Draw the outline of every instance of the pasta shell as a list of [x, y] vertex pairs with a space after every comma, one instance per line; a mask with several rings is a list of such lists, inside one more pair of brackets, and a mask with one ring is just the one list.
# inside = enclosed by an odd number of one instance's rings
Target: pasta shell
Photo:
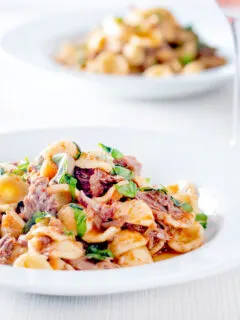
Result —
[[136, 266], [153, 263], [153, 260], [151, 255], [147, 248], [144, 246], [136, 248], [135, 248], [125, 253], [119, 257], [118, 261], [119, 265], [123, 267], [132, 266]]
[[109, 227], [109, 228], [104, 231], [105, 232], [98, 232], [94, 230], [90, 230], [89, 232], [86, 232], [82, 238], [85, 241], [89, 243], [99, 243], [107, 241], [111, 241], [116, 234], [120, 231], [120, 229], [115, 227]]
[[60, 140], [62, 141], [58, 141], [50, 145], [42, 152], [42, 156], [46, 159], [52, 158], [55, 154], [62, 153], [67, 153], [67, 154], [75, 159], [77, 159], [78, 158], [80, 154], [80, 150], [76, 143], [66, 140]]
[[124, 253], [135, 248], [141, 247], [146, 245], [147, 243], [147, 239], [140, 233], [135, 231], [123, 230], [118, 233], [114, 238], [111, 244], [110, 245], [110, 249], [115, 257], [118, 257]]
[[17, 258], [13, 264], [14, 267], [19, 267], [35, 269], [53, 269], [47, 261], [47, 257], [44, 256], [39, 254], [33, 251], [28, 251], [28, 252], [21, 255]]
[[159, 65], [154, 65], [146, 69], [143, 74], [146, 76], [151, 77], [160, 77], [171, 76], [173, 73], [172, 69], [167, 65], [161, 64], [163, 65], [157, 64]]
[[3, 215], [2, 219], [1, 232], [2, 236], [8, 234], [16, 238], [21, 234], [22, 234], [23, 226], [24, 228], [25, 223], [23, 220], [17, 213], [13, 212], [8, 212], [7, 214]]
[[43, 251], [44, 254], [51, 257], [55, 258], [72, 259], [76, 259], [82, 256], [84, 252], [83, 248], [83, 244], [80, 242], [75, 241], [71, 240], [66, 240], [62, 241], [56, 241], [47, 246]]
[[73, 232], [75, 236], [76, 234], [77, 236], [76, 223], [74, 216], [74, 211], [70, 206], [66, 205], [63, 207], [62, 207], [58, 213], [58, 217], [62, 222], [66, 228], [68, 230]]
[[123, 216], [127, 216], [126, 221], [126, 222], [139, 225], [147, 226], [147, 227], [153, 224], [154, 223], [154, 219], [153, 214], [151, 209], [144, 201], [140, 200], [134, 200], [136, 199], [132, 200], [121, 203], [118, 208], [114, 215], [116, 219], [121, 217]]
[[50, 257], [49, 260], [49, 264], [51, 265], [52, 269], [57, 270], [68, 270], [70, 271], [75, 269], [72, 266], [61, 259], [60, 258], [56, 258]]
[[56, 227], [44, 226], [36, 226], [32, 227], [30, 231], [27, 233], [26, 238], [29, 240], [34, 237], [42, 236], [46, 236], [53, 240], [54, 241], [63, 241], [68, 239], [68, 236], [67, 236], [63, 234], [59, 233], [59, 231]]
[[15, 203], [20, 201], [24, 199], [28, 192], [28, 188], [29, 188], [28, 184], [22, 180], [23, 179], [18, 176], [14, 175], [7, 175], [3, 174], [5, 175], [0, 176], [0, 204], [6, 204]]
[[199, 247], [203, 244], [204, 240], [204, 230], [202, 226], [197, 222], [194, 222], [194, 224], [188, 228], [182, 229], [173, 230], [172, 233], [172, 238], [168, 242], [169, 247], [175, 251], [181, 253], [189, 252], [190, 251], [195, 249]]
[[80, 158], [76, 161], [76, 166], [80, 168], [86, 169], [91, 168], [99, 168], [107, 172], [108, 172], [112, 171], [113, 165], [113, 160], [111, 156], [110, 156], [106, 153], [102, 151], [91, 151], [93, 152], [83, 153], [82, 153]]
[[42, 164], [41, 167], [40, 171], [40, 175], [49, 179], [50, 180], [55, 176], [58, 170], [58, 168], [56, 164], [51, 160], [49, 159], [45, 159]]

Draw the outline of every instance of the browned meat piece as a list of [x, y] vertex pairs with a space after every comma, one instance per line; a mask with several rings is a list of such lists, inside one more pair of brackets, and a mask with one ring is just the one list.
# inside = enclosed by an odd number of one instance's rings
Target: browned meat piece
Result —
[[69, 264], [76, 270], [92, 270], [97, 269], [97, 268], [96, 264], [95, 264], [90, 261], [85, 257], [81, 257], [77, 259], [67, 260], [65, 261]]
[[77, 186], [79, 190], [83, 190], [87, 197], [99, 197], [105, 194], [112, 186], [114, 184], [122, 180], [122, 178], [120, 177], [111, 175], [100, 169], [83, 169], [76, 167], [75, 166], [74, 174], [78, 181], [78, 182]]
[[201, 57], [205, 57], [214, 56], [216, 52], [216, 49], [215, 48], [207, 47], [200, 47], [199, 52], [198, 56], [199, 55]]
[[5, 235], [4, 237], [0, 239], [0, 264], [6, 264], [8, 263], [8, 259], [10, 258], [14, 248], [14, 246], [16, 242], [15, 238], [12, 237], [8, 235]]
[[75, 167], [74, 171], [74, 175], [78, 181], [77, 183], [77, 187], [79, 190], [83, 190], [86, 195], [86, 196], [91, 197], [92, 195], [90, 185], [90, 178], [94, 173], [94, 169], [84, 169], [77, 167]]
[[49, 213], [56, 214], [57, 210], [57, 204], [53, 195], [49, 195], [47, 192], [48, 179], [43, 177], [37, 177], [32, 183], [29, 189], [29, 191], [27, 195], [24, 199], [24, 209], [22, 215], [23, 219], [27, 220], [32, 217], [33, 214], [38, 211], [45, 211]]
[[222, 66], [222, 65], [226, 64], [226, 59], [223, 58], [218, 56], [203, 56], [198, 60], [201, 61], [205, 68], [208, 69]]
[[147, 229], [147, 227], [146, 226], [138, 225], [125, 222], [122, 228], [123, 229], [127, 229], [131, 231], [136, 231], [142, 233], [144, 233]]
[[98, 269], [111, 269], [120, 268], [120, 266], [108, 260], [103, 261], [99, 262], [96, 265]]
[[110, 205], [102, 204], [94, 208], [90, 205], [87, 209], [87, 212], [91, 212], [89, 213], [92, 214], [93, 220], [93, 227], [97, 230], [99, 231], [103, 229], [107, 229], [109, 227], [113, 226], [121, 228], [124, 223], [125, 223], [126, 219], [126, 217], [121, 217], [117, 219], [114, 219], [114, 212], [119, 204], [115, 203]]
[[169, 238], [166, 230], [157, 227], [155, 228], [150, 228], [146, 231], [144, 235], [146, 236], [149, 241], [148, 244], [148, 248], [151, 249], [160, 241], [165, 241]]
[[124, 156], [124, 157], [120, 159], [116, 159], [115, 158], [114, 163], [127, 168], [128, 169], [132, 171], [137, 175], [140, 175], [141, 171], [142, 165], [134, 156]]
[[113, 185], [114, 184], [122, 180], [122, 178], [117, 176], [113, 176], [107, 173], [100, 169], [96, 169], [95, 168], [94, 173], [90, 178], [90, 188], [92, 196], [93, 197], [98, 197], [104, 195]]
[[136, 196], [136, 198], [145, 201], [149, 206], [152, 210], [154, 215], [157, 222], [161, 222], [163, 221], [166, 214], [171, 214], [172, 217], [176, 219], [181, 219], [184, 213], [182, 209], [175, 206], [170, 196], [162, 192], [156, 191], [149, 191], [143, 192], [139, 191]]

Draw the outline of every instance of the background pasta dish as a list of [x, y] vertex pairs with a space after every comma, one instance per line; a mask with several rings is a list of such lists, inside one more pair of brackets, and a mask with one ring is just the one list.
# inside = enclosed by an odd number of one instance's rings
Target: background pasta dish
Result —
[[63, 44], [56, 56], [56, 61], [67, 66], [95, 73], [115, 74], [119, 75], [136, 74], [142, 74], [155, 77], [168, 76], [175, 74], [186, 74], [197, 73], [207, 69], [218, 67], [226, 64], [225, 58], [218, 55], [216, 49], [201, 41], [199, 37], [191, 26], [181, 26], [173, 15], [168, 10], [161, 8], [153, 8], [145, 10], [134, 8], [123, 17], [107, 17], [102, 24], [90, 33], [85, 39], [78, 42], [68, 43]]

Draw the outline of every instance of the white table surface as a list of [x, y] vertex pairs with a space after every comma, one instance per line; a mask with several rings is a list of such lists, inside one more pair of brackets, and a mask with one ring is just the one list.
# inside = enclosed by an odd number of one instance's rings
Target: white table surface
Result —
[[[30, 128], [69, 125], [102, 125], [127, 126], [157, 130], [160, 126], [170, 131], [182, 130], [193, 132], [199, 132], [199, 128], [204, 132], [216, 135], [225, 134], [230, 136], [231, 126], [231, 114], [232, 84], [230, 83], [218, 90], [204, 95], [178, 101], [124, 101], [96, 96], [85, 84], [71, 81], [67, 86], [63, 78], [35, 70], [11, 61], [1, 54], [0, 59], [0, 98], [1, 122], [0, 131], [4, 132], [13, 130]], [[97, 319], [112, 320], [149, 319], [208, 320], [223, 319], [234, 320], [240, 319], [240, 268], [227, 273], [207, 279], [173, 287], [134, 293], [109, 296], [84, 298], [50, 297], [16, 293], [0, 290], [0, 319], [36, 320]], [[0, 11], [0, 37], [9, 29], [34, 17], [37, 13], [11, 13]]]

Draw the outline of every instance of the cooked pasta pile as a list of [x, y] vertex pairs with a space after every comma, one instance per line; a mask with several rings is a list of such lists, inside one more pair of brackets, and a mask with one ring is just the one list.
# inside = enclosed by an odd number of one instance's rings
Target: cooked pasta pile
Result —
[[104, 20], [101, 26], [92, 31], [84, 41], [68, 43], [63, 44], [56, 57], [56, 61], [67, 66], [90, 72], [98, 73], [124, 75], [133, 74], [142, 74], [152, 77], [157, 77], [170, 76], [174, 74], [187, 74], [198, 73], [204, 70], [221, 66], [226, 64], [226, 59], [216, 54], [216, 49], [202, 42], [191, 26], [184, 27], [179, 24], [174, 17], [168, 10], [161, 8], [153, 8], [145, 10], [134, 8], [124, 17], [109, 17]]
[[152, 185], [150, 180], [141, 176], [141, 165], [135, 157], [124, 155], [116, 149], [99, 144], [99, 151], [83, 152], [76, 143], [69, 141], [59, 141], [48, 146], [35, 161], [30, 163], [28, 159], [15, 163], [0, 163], [0, 264], [12, 265], [18, 267], [41, 269], [70, 270], [107, 269], [147, 264], [193, 250], [201, 246], [204, 241], [204, 230], [207, 224], [207, 216], [199, 212], [197, 191], [193, 185], [185, 182], [167, 187]]

